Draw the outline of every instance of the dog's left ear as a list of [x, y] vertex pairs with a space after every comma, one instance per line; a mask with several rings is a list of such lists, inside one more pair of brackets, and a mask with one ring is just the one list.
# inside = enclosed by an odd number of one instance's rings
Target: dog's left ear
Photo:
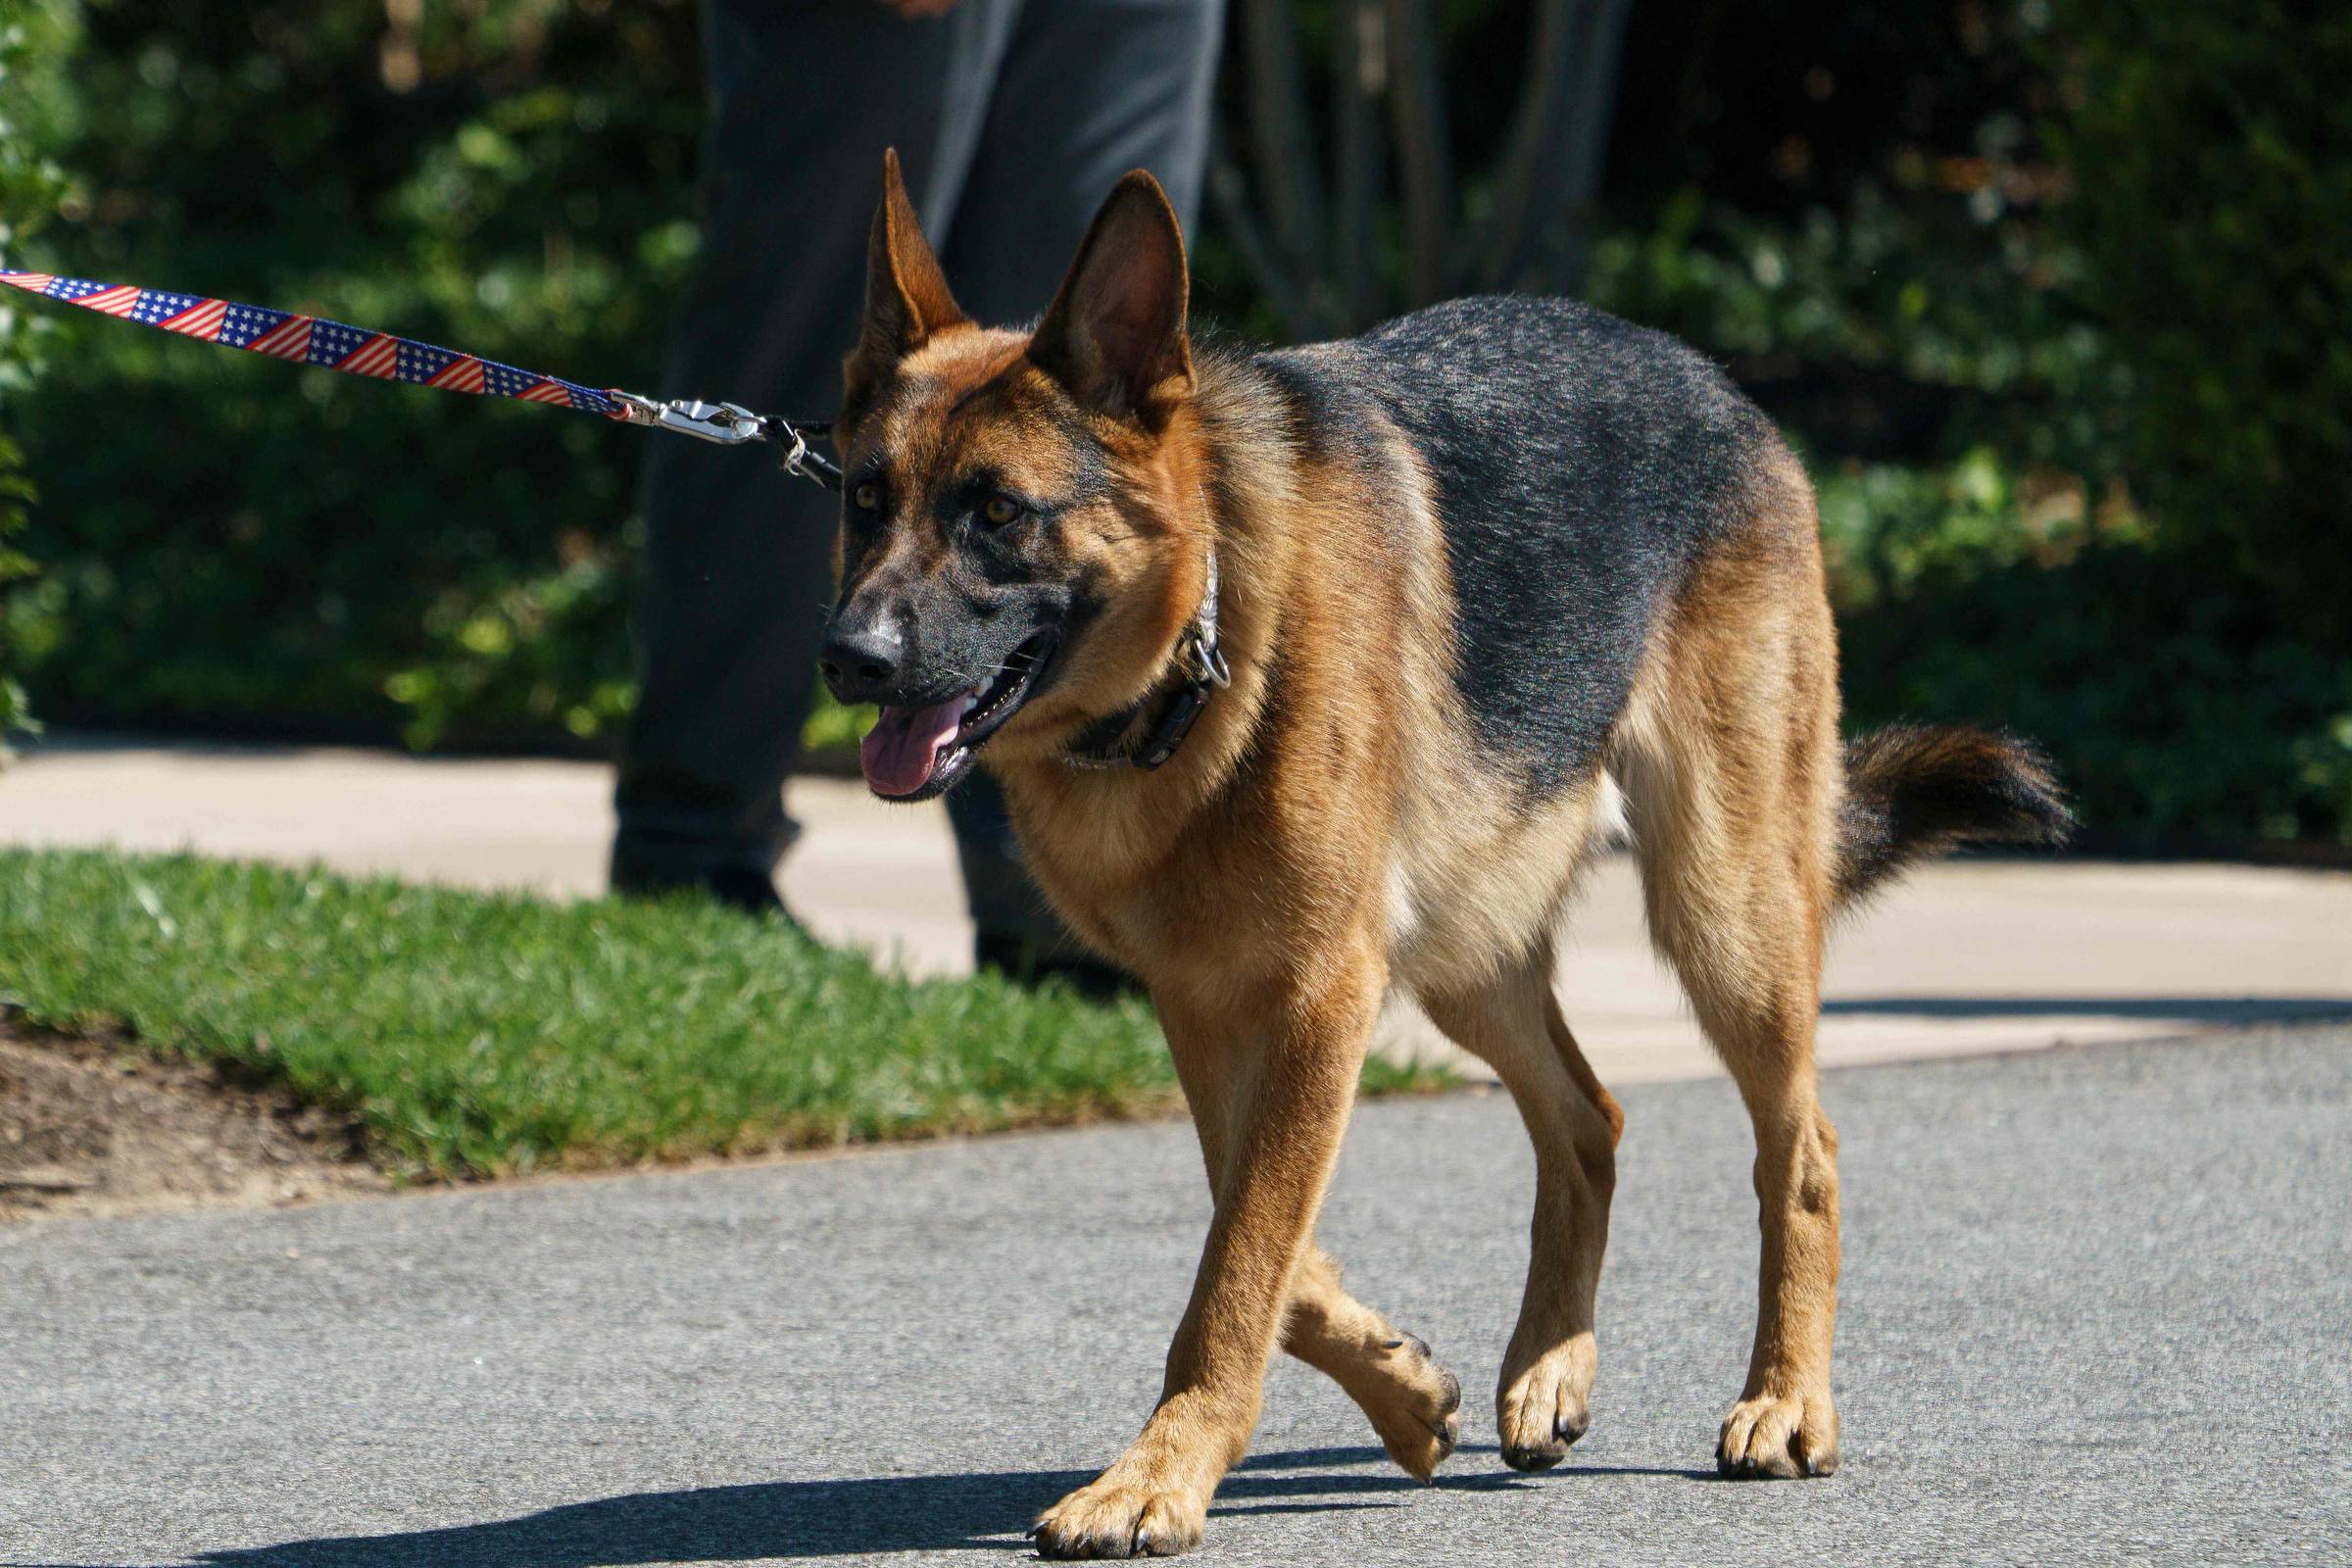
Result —
[[1113, 415], [1149, 416], [1192, 391], [1193, 371], [1187, 330], [1188, 273], [1181, 224], [1159, 183], [1147, 172], [1138, 169], [1122, 178], [1098, 212], [1070, 270], [1033, 337], [1028, 355], [1081, 400]]

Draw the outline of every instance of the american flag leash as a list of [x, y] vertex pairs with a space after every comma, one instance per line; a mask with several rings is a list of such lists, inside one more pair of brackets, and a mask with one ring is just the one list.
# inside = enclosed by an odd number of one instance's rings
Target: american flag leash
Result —
[[733, 404], [679, 400], [662, 402], [613, 388], [597, 389], [425, 343], [319, 318], [199, 296], [32, 271], [0, 270], [0, 284], [173, 333], [296, 364], [474, 395], [503, 397], [601, 415], [615, 421], [664, 429], [727, 446], [763, 440], [782, 448], [782, 466], [795, 475], [839, 489], [839, 468], [808, 444], [827, 427], [758, 415]]

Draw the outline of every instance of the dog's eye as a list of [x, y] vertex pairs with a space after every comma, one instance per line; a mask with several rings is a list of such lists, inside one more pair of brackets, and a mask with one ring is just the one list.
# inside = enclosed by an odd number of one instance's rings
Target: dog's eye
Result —
[[1001, 528], [1009, 524], [1019, 517], [1023, 510], [1018, 503], [1007, 497], [999, 495], [991, 498], [982, 507], [982, 516], [989, 526]]
[[860, 483], [854, 488], [851, 498], [854, 506], [864, 512], [871, 512], [877, 509], [881, 500], [879, 486], [871, 480]]

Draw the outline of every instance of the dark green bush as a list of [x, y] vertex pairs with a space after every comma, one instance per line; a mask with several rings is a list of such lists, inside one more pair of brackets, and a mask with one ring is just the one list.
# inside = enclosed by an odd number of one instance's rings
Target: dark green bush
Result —
[[[2090, 0], [1846, 8], [1670, 0], [1637, 10], [1588, 289], [1600, 304], [1684, 334], [1723, 361], [1805, 445], [1821, 484], [1855, 718], [1990, 716], [2039, 734], [2060, 755], [2095, 825], [2116, 837], [2346, 837], [2347, 610], [2352, 560], [2340, 495], [2352, 374], [2345, 319], [2352, 200], [2340, 93], [2347, 26], [2276, 4], [2206, 14]], [[47, 574], [0, 588], [0, 681], [17, 671], [53, 715], [116, 723], [256, 724], [432, 744], [550, 745], [606, 735], [629, 705], [630, 493], [644, 436], [578, 416], [302, 371], [35, 306], [54, 326], [44, 399], [14, 397], [0, 334], [0, 398], [44, 495], [24, 539]], [[406, 13], [373, 0], [277, 0], [228, 9], [192, 0], [90, 0], [74, 72], [33, 74], [39, 138], [0, 137], [0, 257], [45, 206], [36, 266], [322, 312], [599, 383], [643, 383], [694, 248], [695, 9], [684, 0], [497, 0]], [[1518, 75], [1525, 8], [1463, 0], [1444, 8], [1456, 147], [1491, 149]], [[1202, 309], [1233, 322], [1270, 318], [1211, 217], [1197, 247]], [[79, 195], [25, 194], [26, 147], [57, 141]], [[38, 0], [53, 57], [73, 0]], [[1396, 270], [1395, 222], [1381, 216], [1375, 270]], [[853, 720], [827, 710], [815, 727], [837, 741]], [[1332, 10], [1301, 7], [1311, 40]]]
[[[122, 722], [289, 721], [431, 742], [539, 740], [601, 730], [628, 701], [624, 527], [643, 434], [575, 415], [308, 372], [62, 311], [47, 396], [15, 419], [46, 499], [29, 537], [53, 571], [14, 599], [9, 636], [56, 711]], [[691, 174], [699, 118], [694, 9], [684, 4], [512, 3], [424, 8], [415, 30], [390, 24], [378, 0], [325, 0], [233, 8], [147, 0], [90, 7], [87, 46], [75, 60], [64, 156], [88, 190], [43, 237], [45, 265], [82, 275], [209, 292], [381, 327], [596, 384], [642, 383], [655, 373], [662, 328], [693, 252]]]
[[1820, 474], [1824, 533], [1840, 625], [1843, 685], [1849, 721], [1860, 727], [1904, 718], [2000, 723], [2040, 741], [2056, 759], [2094, 848], [2237, 844], [2253, 838], [2352, 843], [2352, 660], [2283, 631], [2262, 598], [2184, 552], [2158, 548], [2152, 524], [2113, 492], [2094, 506], [2080, 483], [2053, 469], [2019, 475], [1983, 448], [1945, 469], [1838, 464]]
[[2169, 542], [2265, 588], [2307, 634], [2352, 653], [2352, 513], [2344, 478], [2352, 469], [2352, 8], [2275, 0], [2230, 6], [2145, 5], [2123, 0], [2057, 0], [2045, 47], [2060, 75], [2063, 100], [2048, 134], [2073, 171], [2073, 195], [2058, 217], [2085, 263], [2082, 298], [2129, 373], [2126, 466]]
[[1925, 717], [1995, 720], [2042, 742], [2058, 760], [2094, 847], [2226, 844], [2250, 837], [2352, 843], [2352, 662], [2283, 635], [2259, 608], [2180, 555], [2124, 546], [2095, 548], [2065, 567], [2008, 566], [1843, 617], [1843, 651], [1848, 710], [1857, 721]]
[[[64, 189], [63, 174], [47, 154], [49, 128], [40, 108], [52, 95], [73, 36], [67, 15], [55, 5], [27, 5], [0, 19], [0, 268], [24, 270], [24, 240], [35, 231]], [[36, 306], [10, 290], [0, 293], [0, 594], [35, 575], [32, 559], [10, 542], [24, 527], [35, 493], [8, 421], [30, 394], [38, 364], [37, 337], [47, 324]], [[22, 660], [9, 633], [7, 600], [0, 597], [0, 760], [5, 760], [9, 734], [36, 728], [21, 680]]]

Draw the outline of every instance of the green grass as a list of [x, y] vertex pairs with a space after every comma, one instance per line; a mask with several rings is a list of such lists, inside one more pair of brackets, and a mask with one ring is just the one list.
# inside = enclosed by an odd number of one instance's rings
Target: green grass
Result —
[[[120, 1026], [148, 1048], [230, 1062], [361, 1119], [382, 1162], [406, 1178], [469, 1178], [1169, 1113], [1181, 1101], [1149, 1005], [1096, 1005], [1054, 985], [1031, 991], [995, 977], [911, 983], [867, 960], [698, 902], [560, 904], [189, 857], [0, 849], [0, 997], [36, 1025], [72, 1031]], [[1370, 1093], [1441, 1088], [1444, 1075], [1376, 1061], [1365, 1070]]]

